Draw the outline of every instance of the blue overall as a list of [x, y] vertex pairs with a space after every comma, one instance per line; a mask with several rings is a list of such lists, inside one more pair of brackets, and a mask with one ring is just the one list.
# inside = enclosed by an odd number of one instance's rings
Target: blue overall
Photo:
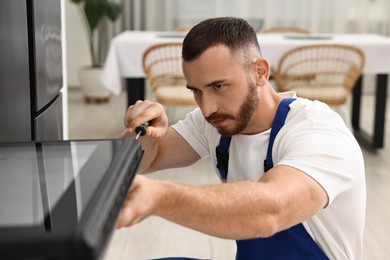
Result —
[[[328, 258], [308, 233], [301, 222], [300, 223], [286, 230], [280, 232], [268, 238], [261, 238], [242, 240], [236, 241], [237, 246], [236, 260], [258, 259], [300, 259], [328, 259]], [[283, 99], [278, 108], [272, 125], [266, 158], [264, 162], [264, 173], [273, 167], [272, 154], [272, 149], [275, 137], [284, 124], [287, 115], [289, 111], [289, 104], [296, 99], [290, 98]], [[227, 181], [228, 165], [228, 153], [231, 137], [229, 136], [222, 136], [219, 145], [216, 149], [217, 153], [217, 168], [219, 169], [221, 177], [223, 181]]]

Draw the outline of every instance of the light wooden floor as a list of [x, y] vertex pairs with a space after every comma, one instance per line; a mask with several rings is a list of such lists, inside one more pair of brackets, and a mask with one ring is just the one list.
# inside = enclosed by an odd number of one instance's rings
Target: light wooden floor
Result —
[[[109, 260], [147, 259], [168, 256], [181, 256], [217, 259], [234, 259], [235, 251], [235, 242], [211, 237], [185, 228], [156, 217], [152, 217], [133, 227], [114, 231], [112, 238], [108, 246], [104, 259]], [[390, 100], [388, 100], [386, 123], [385, 148], [373, 153], [363, 150], [365, 156], [367, 189], [367, 204], [366, 225], [364, 241], [364, 259], [370, 260], [375, 259], [390, 259], [390, 141], [389, 109]], [[109, 103], [97, 104], [86, 104], [78, 90], [69, 90], [69, 135], [70, 139], [116, 138], [123, 129], [123, 119], [126, 109], [126, 94], [112, 97]], [[168, 170], [149, 175], [153, 178], [165, 178], [184, 183], [203, 184], [218, 181], [212, 171], [209, 161], [204, 160], [190, 167], [183, 169]], [[367, 131], [371, 131], [373, 111], [373, 98], [370, 94], [363, 98], [362, 120]], [[173, 122], [185, 114], [185, 110], [180, 110], [175, 113], [176, 117]]]

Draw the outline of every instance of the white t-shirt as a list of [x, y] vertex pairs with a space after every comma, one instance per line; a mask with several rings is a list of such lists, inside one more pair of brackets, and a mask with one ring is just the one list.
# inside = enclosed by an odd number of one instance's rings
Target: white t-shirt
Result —
[[[361, 150], [356, 140], [339, 115], [323, 103], [299, 98], [290, 104], [290, 109], [284, 125], [276, 136], [273, 147], [272, 158], [275, 166], [279, 164], [288, 165], [303, 171], [317, 181], [325, 190], [329, 199], [327, 207], [321, 210], [315, 215], [303, 223], [306, 229], [330, 259], [362, 259], [362, 245], [365, 217], [366, 197], [364, 163]], [[243, 180], [259, 180], [264, 173], [263, 164], [266, 154], [270, 133], [270, 129], [261, 133], [250, 135], [234, 135], [231, 141], [229, 152], [228, 181]], [[216, 166], [216, 154], [215, 149], [219, 145], [220, 135], [214, 127], [205, 120], [199, 107], [187, 115], [185, 119], [172, 126], [195, 150], [203, 158], [210, 156], [213, 160], [215, 169], [219, 176]]]

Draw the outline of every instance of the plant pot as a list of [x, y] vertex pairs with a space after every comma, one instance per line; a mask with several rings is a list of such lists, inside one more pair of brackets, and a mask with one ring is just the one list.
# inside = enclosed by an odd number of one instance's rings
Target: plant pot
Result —
[[105, 88], [101, 82], [101, 76], [103, 71], [101, 67], [94, 68], [96, 67], [84, 67], [79, 70], [79, 74], [80, 86], [86, 102], [97, 102], [95, 103], [108, 102], [111, 96], [111, 92], [106, 88]]

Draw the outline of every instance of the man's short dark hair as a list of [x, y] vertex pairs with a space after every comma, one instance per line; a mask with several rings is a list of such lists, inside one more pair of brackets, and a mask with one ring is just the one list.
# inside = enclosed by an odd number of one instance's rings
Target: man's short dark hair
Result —
[[200, 56], [208, 48], [218, 45], [225, 45], [231, 50], [233, 54], [241, 54], [243, 57], [250, 58], [254, 51], [260, 56], [260, 47], [258, 42], [256, 33], [252, 27], [244, 20], [240, 18], [228, 17], [220, 17], [218, 18], [212, 18], [201, 22], [193, 27], [186, 36], [183, 43], [182, 57], [184, 61], [190, 61]]

